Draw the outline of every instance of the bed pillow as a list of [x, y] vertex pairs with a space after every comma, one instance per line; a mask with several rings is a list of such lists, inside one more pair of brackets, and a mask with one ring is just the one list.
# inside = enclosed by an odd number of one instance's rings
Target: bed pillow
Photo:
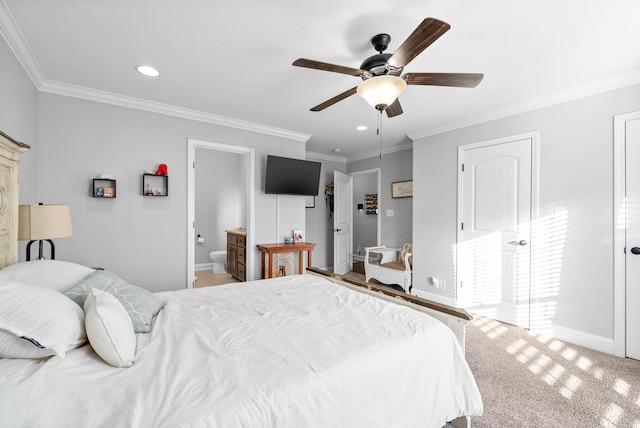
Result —
[[116, 275], [106, 270], [97, 270], [81, 281], [75, 286], [63, 293], [77, 303], [80, 307], [84, 306], [85, 300], [91, 289], [94, 288], [107, 292], [115, 296], [124, 307], [129, 315], [136, 333], [144, 333], [150, 331], [153, 318], [163, 306], [163, 301], [158, 297], [147, 290], [128, 283]]
[[125, 309], [115, 296], [99, 289], [92, 288], [86, 298], [84, 305], [86, 333], [90, 344], [98, 355], [106, 362], [115, 367], [132, 367], [136, 348], [136, 337], [130, 317]]
[[17, 263], [0, 270], [0, 280], [11, 280], [24, 283], [38, 285], [52, 288], [58, 291], [62, 292], [77, 284], [92, 273], [94, 269], [75, 263], [57, 260], [36, 260], [33, 261]]
[[82, 309], [56, 290], [36, 285], [21, 283], [14, 281], [5, 281], [0, 283], [0, 358], [42, 358], [54, 355], [63, 358], [68, 350], [80, 346], [86, 342], [86, 337], [84, 325], [84, 314]]

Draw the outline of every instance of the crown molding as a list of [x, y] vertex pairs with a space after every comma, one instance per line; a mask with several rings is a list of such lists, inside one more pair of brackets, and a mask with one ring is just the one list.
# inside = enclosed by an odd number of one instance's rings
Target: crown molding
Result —
[[[360, 160], [376, 157], [380, 155], [380, 151], [374, 151], [349, 157], [343, 157], [307, 151], [306, 154], [306, 159], [323, 160], [341, 163], [347, 163]], [[388, 148], [382, 151], [383, 155], [406, 150], [413, 149], [413, 142], [408, 142]]]
[[39, 89], [44, 92], [72, 97], [130, 108], [176, 117], [232, 128], [304, 142], [309, 139], [311, 135], [232, 118], [171, 105], [117, 94], [63, 83], [45, 80]]
[[25, 70], [37, 88], [39, 88], [45, 79], [42, 71], [23, 35], [9, 10], [5, 4], [4, 0], [0, 0], [0, 37], [2, 37], [16, 58]]
[[[33, 82], [37, 89], [41, 91], [121, 106], [192, 120], [305, 142], [309, 139], [311, 135], [237, 119], [121, 95], [47, 80], [42, 70], [8, 8], [4, 0], [0, 0], [0, 35]], [[430, 136], [519, 114], [640, 83], [640, 69], [632, 71], [554, 93], [491, 111], [485, 114], [461, 121], [451, 122], [407, 136], [413, 141]], [[378, 156], [380, 152], [372, 152], [347, 158], [347, 162]], [[412, 148], [412, 144], [403, 144], [382, 151], [383, 154]], [[324, 158], [328, 155], [315, 154], [323, 159], [341, 162], [345, 158], [337, 157]]]
[[0, 0], [0, 34], [14, 55], [31, 79], [39, 91], [115, 105], [217, 125], [304, 142], [309, 139], [311, 135], [237, 119], [170, 105], [121, 95], [53, 81], [47, 80], [42, 70], [8, 8], [4, 0]]
[[492, 111], [480, 116], [461, 121], [453, 122], [410, 135], [409, 136], [413, 141], [423, 138], [503, 118], [567, 102], [632, 85], [640, 84], [640, 69], [636, 69], [631, 71], [614, 76], [564, 90]]
[[[397, 152], [406, 150], [413, 149], [413, 141], [408, 142], [397, 145], [382, 150], [382, 155], [389, 154]], [[360, 154], [353, 156], [347, 158], [347, 162], [352, 162], [356, 161], [380, 156], [380, 151], [371, 151], [371, 152]]]
[[347, 163], [347, 158], [345, 157], [324, 154], [315, 152], [307, 151], [306, 152], [306, 159], [322, 160], [340, 163]]

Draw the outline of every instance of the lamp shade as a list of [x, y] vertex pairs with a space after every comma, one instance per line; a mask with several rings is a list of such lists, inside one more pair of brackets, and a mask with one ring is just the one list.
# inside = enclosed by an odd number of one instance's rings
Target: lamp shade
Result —
[[391, 75], [381, 75], [365, 80], [358, 86], [357, 93], [362, 97], [373, 107], [379, 110], [383, 110], [393, 103], [401, 93], [405, 90], [407, 85], [405, 80], [400, 77]]
[[67, 237], [72, 236], [73, 234], [69, 205], [19, 205], [19, 217], [18, 240], [42, 240]]

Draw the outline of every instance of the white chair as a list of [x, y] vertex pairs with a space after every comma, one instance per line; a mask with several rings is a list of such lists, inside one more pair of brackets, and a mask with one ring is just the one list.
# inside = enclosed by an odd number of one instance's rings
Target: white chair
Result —
[[365, 280], [375, 279], [380, 282], [387, 285], [394, 284], [399, 285], [403, 289], [405, 293], [410, 293], [412, 286], [412, 243], [406, 243], [400, 248], [390, 248], [385, 246], [365, 247]]

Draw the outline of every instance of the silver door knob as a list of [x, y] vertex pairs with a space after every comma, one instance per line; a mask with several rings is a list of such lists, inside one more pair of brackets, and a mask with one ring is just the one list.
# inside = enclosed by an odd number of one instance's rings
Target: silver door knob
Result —
[[519, 246], [526, 246], [527, 244], [528, 243], [524, 240], [519, 240], [521, 241], [510, 241], [509, 244]]

